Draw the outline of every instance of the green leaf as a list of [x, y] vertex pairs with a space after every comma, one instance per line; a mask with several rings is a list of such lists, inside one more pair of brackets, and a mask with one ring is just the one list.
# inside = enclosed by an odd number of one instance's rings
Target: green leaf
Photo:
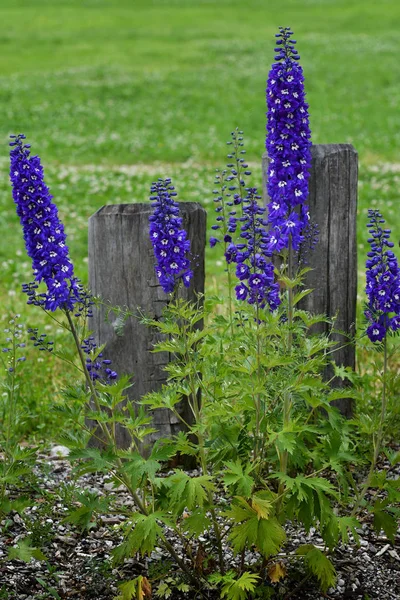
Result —
[[391, 542], [394, 543], [397, 530], [397, 521], [395, 517], [391, 514], [385, 511], [376, 509], [374, 508], [373, 526], [378, 535], [382, 529], [386, 535]]
[[278, 553], [282, 545], [286, 539], [286, 533], [276, 518], [272, 518], [267, 520], [263, 519], [259, 521], [257, 540], [257, 546], [264, 557], [268, 558], [270, 556]]
[[84, 461], [75, 466], [75, 470], [81, 475], [86, 473], [99, 472], [103, 472], [108, 473], [112, 464], [116, 458], [115, 454], [110, 450], [101, 450], [95, 447], [91, 448], [76, 449], [72, 450], [68, 456], [68, 460], [73, 461], [80, 459]]
[[203, 506], [208, 497], [208, 493], [214, 489], [214, 485], [210, 476], [203, 475], [198, 477], [191, 477], [182, 471], [175, 471], [175, 473], [166, 479], [170, 488], [170, 498], [171, 504], [179, 514], [185, 506], [190, 510]]
[[95, 514], [98, 513], [102, 514], [107, 512], [110, 501], [110, 499], [106, 497], [102, 497], [90, 492], [86, 492], [77, 495], [77, 501], [82, 504], [80, 507], [70, 513], [63, 521], [72, 523], [82, 530], [90, 529], [96, 525], [95, 520]]
[[128, 459], [123, 468], [126, 473], [130, 476], [132, 486], [137, 487], [144, 476], [150, 481], [154, 483], [156, 474], [161, 469], [161, 465], [158, 461], [151, 458], [147, 459], [143, 458], [140, 454], [129, 451], [124, 454]]
[[264, 498], [264, 492], [260, 492], [253, 495], [251, 499], [251, 505], [253, 510], [257, 512], [258, 519], [268, 519], [272, 508], [271, 500], [270, 496]]
[[308, 544], [300, 546], [295, 553], [304, 557], [306, 566], [309, 571], [313, 575], [319, 580], [321, 588], [325, 593], [328, 589], [328, 588], [334, 586], [336, 579], [336, 573], [333, 565], [324, 553], [313, 545]]
[[264, 518], [268, 513], [266, 504], [263, 504], [263, 498], [256, 496], [255, 506], [250, 506], [244, 498], [236, 497], [237, 504], [233, 504], [230, 510], [226, 512], [227, 516], [233, 519], [234, 524], [229, 535], [233, 550], [237, 553], [244, 549], [247, 546], [256, 545], [259, 549], [263, 556], [267, 557], [278, 552], [282, 544], [286, 540], [286, 535], [284, 530], [275, 517], [271, 518]]
[[312, 293], [313, 290], [311, 289], [305, 289], [307, 290], [303, 290], [295, 294], [293, 298], [293, 306], [294, 306], [302, 299], [311, 293]]
[[338, 521], [339, 529], [343, 544], [347, 544], [349, 540], [348, 535], [348, 531], [351, 532], [357, 544], [359, 544], [360, 539], [358, 534], [355, 528], [360, 528], [360, 524], [358, 520], [354, 517], [346, 516], [338, 517]]
[[194, 511], [190, 515], [183, 519], [182, 527], [189, 535], [193, 535], [197, 536], [202, 534], [204, 531], [210, 527], [212, 523], [211, 519], [207, 515], [207, 511], [203, 509], [198, 509]]
[[20, 496], [22, 497], [11, 500], [9, 498], [5, 497], [0, 504], [0, 514], [8, 514], [12, 511], [16, 512], [21, 515], [27, 507], [32, 505], [32, 499], [28, 497]]
[[131, 517], [131, 523], [134, 527], [130, 530], [122, 544], [113, 550], [114, 562], [121, 562], [126, 558], [132, 557], [136, 552], [140, 552], [142, 556], [146, 554], [150, 555], [154, 548], [158, 539], [162, 533], [162, 529], [157, 520], [170, 525], [164, 514], [160, 512], [155, 512], [148, 515], [144, 515], [137, 513]]
[[136, 600], [137, 596], [137, 578], [122, 583], [118, 585], [120, 593], [114, 600]]
[[29, 563], [32, 558], [41, 561], [47, 560], [46, 556], [43, 553], [40, 549], [31, 546], [31, 541], [29, 537], [20, 540], [16, 546], [9, 548], [8, 553], [8, 558], [11, 560], [20, 560]]
[[57, 591], [54, 587], [50, 586], [42, 579], [38, 577], [36, 577], [36, 581], [54, 598], [57, 600], [61, 600], [61, 598]]
[[164, 598], [170, 598], [172, 593], [172, 590], [166, 582], [161, 582], [157, 589], [156, 594], [157, 597]]
[[233, 550], [237, 553], [241, 551], [247, 546], [251, 546], [255, 544], [257, 540], [258, 532], [259, 521], [256, 515], [253, 516], [239, 524], [235, 524], [232, 529], [229, 535], [229, 538], [232, 543]]
[[236, 462], [226, 462], [225, 465], [228, 470], [224, 473], [223, 480], [227, 487], [232, 486], [235, 493], [246, 497], [250, 497], [254, 484], [254, 479], [249, 475], [253, 469], [253, 467], [250, 463], [246, 464], [244, 470], [240, 461], [238, 458]]
[[227, 600], [245, 600], [248, 596], [248, 592], [254, 592], [256, 588], [256, 584], [260, 576], [248, 572], [244, 572], [239, 579], [233, 579], [233, 575], [230, 575], [228, 580], [222, 585], [221, 594], [220, 598], [227, 598]]

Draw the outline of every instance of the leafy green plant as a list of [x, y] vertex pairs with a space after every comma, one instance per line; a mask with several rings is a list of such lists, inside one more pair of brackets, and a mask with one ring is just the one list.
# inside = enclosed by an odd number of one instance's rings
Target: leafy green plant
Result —
[[[383, 396], [370, 471], [350, 515], [347, 507], [356, 488], [349, 466], [357, 464], [355, 422], [346, 422], [331, 402], [358, 396], [354, 388], [334, 389], [324, 376], [336, 346], [330, 335], [314, 333], [321, 322], [334, 329], [334, 320], [322, 315], [312, 315], [297, 306], [308, 292], [301, 284], [305, 269], [296, 266], [309, 222], [306, 198], [310, 149], [308, 121], [298, 57], [288, 28], [280, 28], [277, 55], [269, 80], [268, 100], [272, 123], [267, 144], [273, 155], [269, 168], [270, 213], [266, 220], [256, 188], [245, 188], [245, 177], [250, 175], [244, 156], [242, 131], [233, 131], [228, 164], [217, 176], [217, 215], [211, 245], [223, 247], [227, 274], [227, 298], [198, 296], [196, 303], [182, 300], [178, 283], [188, 286], [193, 275], [187, 258], [189, 249], [170, 179], [160, 180], [151, 187], [154, 210], [149, 228], [157, 262], [156, 272], [164, 291], [171, 294], [161, 319], [141, 314], [142, 322], [158, 334], [154, 352], [168, 352], [172, 359], [165, 368], [167, 381], [161, 390], [150, 393], [134, 406], [125, 397], [131, 382], [127, 374], [118, 378], [87, 328], [94, 300], [74, 277], [63, 228], [44, 181], [39, 159], [31, 156], [22, 134], [13, 138], [11, 175], [15, 200], [37, 280], [23, 286], [30, 303], [42, 308], [73, 340], [76, 354], [60, 349], [34, 328], [31, 333], [36, 347], [57, 356], [76, 369], [80, 379], [64, 389], [64, 406], [58, 410], [66, 425], [75, 424], [65, 435], [72, 449], [70, 459], [76, 463], [76, 473], [102, 473], [129, 493], [133, 507], [121, 508], [126, 518], [119, 528], [124, 540], [113, 551], [114, 566], [138, 554], [150, 556], [159, 547], [180, 568], [180, 579], [164, 573], [153, 576], [159, 581], [155, 594], [161, 597], [190, 590], [204, 598], [209, 587], [217, 587], [222, 599], [235, 600], [271, 595], [267, 578], [277, 583], [286, 573], [275, 557], [286, 547], [286, 522], [317, 529], [323, 541], [322, 549], [308, 543], [298, 548], [294, 560], [302, 560], [309, 576], [315, 577], [323, 591], [334, 585], [336, 574], [328, 554], [341, 542], [357, 537], [357, 511], [372, 483], [386, 493], [372, 508], [375, 529], [394, 537], [396, 513], [391, 504], [398, 494], [396, 486], [375, 471], [382, 443], [387, 404], [387, 345], [384, 345]], [[75, 496], [65, 520], [82, 530], [90, 530], [101, 516], [113, 510], [113, 497], [84, 492]], [[154, 429], [146, 409], [171, 411], [184, 427], [174, 438], [158, 441], [144, 456], [140, 450]], [[12, 465], [3, 477], [3, 486], [14, 481], [14, 465], [22, 461], [12, 437], [16, 397], [15, 362], [10, 367], [8, 427], [4, 442]], [[286, 125], [297, 139], [286, 142], [288, 134], [277, 134], [275, 103], [283, 103], [295, 78], [293, 97], [304, 103], [296, 121], [289, 102]], [[143, 599], [151, 595], [151, 584], [143, 574], [120, 584], [119, 600]], [[28, 537], [10, 550], [10, 558], [30, 559], [41, 554]], [[117, 447], [116, 426], [126, 428], [131, 440], [128, 450]], [[197, 470], [187, 472], [178, 465], [177, 457], [195, 459]], [[190, 418], [185, 420], [176, 408], [183, 401], [190, 407]], [[335, 366], [335, 375], [355, 381], [352, 372]], [[33, 171], [32, 183], [26, 190], [24, 171]], [[45, 199], [51, 219], [39, 209]], [[285, 143], [295, 166], [283, 154]], [[280, 252], [278, 267], [269, 260]], [[235, 560], [228, 560], [223, 546], [229, 549]], [[41, 228], [52, 228], [45, 240]], [[28, 216], [32, 209], [40, 227]], [[170, 539], [179, 539], [179, 550]], [[283, 77], [286, 86], [276, 84]]]
[[22, 436], [20, 426], [22, 412], [21, 405], [21, 390], [20, 385], [23, 380], [22, 375], [25, 359], [24, 352], [26, 335], [23, 324], [19, 323], [20, 314], [9, 320], [8, 327], [4, 330], [5, 338], [2, 344], [2, 352], [0, 356], [3, 369], [0, 381], [1, 394], [0, 399], [0, 450], [2, 457], [0, 464], [0, 513], [7, 513], [11, 510], [23, 509], [26, 505], [24, 500], [18, 499], [10, 501], [7, 496], [8, 487], [18, 485], [21, 477], [28, 476], [30, 473], [35, 454], [35, 448], [22, 445]]

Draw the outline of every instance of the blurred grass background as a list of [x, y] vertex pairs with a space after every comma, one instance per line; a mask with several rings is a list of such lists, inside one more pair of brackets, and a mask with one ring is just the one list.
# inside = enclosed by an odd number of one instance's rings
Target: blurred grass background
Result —
[[[30, 263], [26, 256], [8, 180], [8, 135], [24, 132], [45, 166], [46, 178], [67, 228], [68, 240], [77, 275], [87, 283], [87, 218], [105, 203], [146, 202], [151, 181], [160, 176], [172, 176], [181, 200], [199, 201], [212, 212], [213, 169], [225, 165], [226, 141], [236, 125], [244, 130], [248, 158], [253, 167], [254, 185], [261, 182], [260, 158], [265, 146], [265, 83], [274, 55], [274, 36], [280, 24], [294, 29], [303, 66], [314, 143], [352, 143], [360, 155], [359, 222], [360, 299], [363, 293], [362, 271], [365, 258], [365, 228], [367, 207], [380, 207], [398, 241], [400, 233], [399, 200], [400, 160], [400, 1], [392, 0], [150, 0], [0, 0], [0, 255], [1, 273], [0, 296], [3, 323], [14, 311], [22, 314], [28, 326], [39, 325], [43, 317], [33, 308], [27, 309], [19, 285], [31, 279]], [[32, 357], [30, 364], [30, 399], [39, 424], [41, 398], [55, 395], [66, 372], [43, 357]], [[217, 250], [207, 250], [209, 285], [213, 285], [223, 271], [223, 261]]]

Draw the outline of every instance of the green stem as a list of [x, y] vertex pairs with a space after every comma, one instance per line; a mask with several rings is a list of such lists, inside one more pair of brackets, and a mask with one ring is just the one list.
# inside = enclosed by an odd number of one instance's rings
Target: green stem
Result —
[[[207, 459], [206, 459], [204, 438], [200, 428], [201, 426], [201, 413], [197, 395], [196, 386], [192, 376], [190, 376], [190, 385], [192, 400], [191, 402], [195, 418], [196, 423], [198, 427], [196, 434], [198, 440], [200, 461], [202, 471], [204, 475], [208, 475]], [[220, 569], [220, 570], [223, 575], [225, 571], [221, 534], [218, 523], [211, 491], [207, 489], [207, 495], [213, 526], [215, 536], [217, 541], [217, 545]]]
[[[259, 309], [259, 305], [257, 301], [256, 310], [256, 329], [257, 351], [256, 357], [257, 371], [257, 380], [258, 388], [260, 387], [261, 379], [261, 363], [260, 359], [261, 351], [260, 328]], [[260, 430], [261, 414], [261, 396], [259, 390], [256, 395], [256, 415], [255, 446], [255, 454], [254, 459], [258, 459], [259, 445]], [[261, 459], [259, 464], [261, 468]]]
[[379, 425], [376, 439], [374, 442], [374, 451], [369, 472], [351, 514], [352, 517], [357, 513], [361, 504], [370, 485], [374, 473], [381, 448], [383, 437], [383, 429], [386, 416], [387, 400], [387, 344], [387, 334], [385, 334], [383, 345], [384, 350], [383, 369], [383, 385], [381, 405], [381, 411]]
[[[293, 339], [292, 327], [293, 321], [293, 287], [291, 281], [293, 274], [293, 251], [291, 235], [289, 236], [288, 259], [288, 279], [290, 279], [288, 293], [288, 330], [287, 351], [289, 355], [292, 353]], [[285, 390], [283, 397], [283, 429], [286, 429], [290, 423], [290, 415], [292, 402], [290, 390]], [[288, 450], [283, 450], [280, 454], [280, 473], [287, 474], [288, 456]], [[277, 513], [279, 513], [281, 509], [281, 499], [284, 494], [285, 486], [282, 481], [279, 485], [278, 492], [279, 501], [277, 503]]]
[[[86, 363], [77, 333], [69, 311], [67, 309], [65, 313], [67, 317], [71, 332], [73, 336], [81, 363], [84, 371], [87, 383], [97, 410], [101, 412], [101, 407], [99, 403], [96, 390], [88, 372], [86, 368]], [[164, 547], [174, 559], [181, 569], [188, 577], [193, 585], [198, 586], [198, 581], [180, 558], [171, 544], [166, 538], [163, 533], [160, 538]], [[131, 495], [140, 512], [144, 515], [149, 515], [148, 511], [146, 507], [142, 502], [137, 493], [132, 487], [129, 481], [124, 474], [116, 475], [116, 479], [123, 483]], [[116, 445], [115, 440], [105, 424], [99, 423], [101, 429], [105, 437], [111, 446], [115, 449]], [[117, 465], [122, 468], [122, 463], [121, 459], [117, 457]]]
[[229, 320], [232, 339], [234, 334], [233, 323], [233, 310], [232, 303], [233, 305], [232, 296], [232, 276], [230, 268], [230, 264], [227, 265], [228, 288], [228, 302]]

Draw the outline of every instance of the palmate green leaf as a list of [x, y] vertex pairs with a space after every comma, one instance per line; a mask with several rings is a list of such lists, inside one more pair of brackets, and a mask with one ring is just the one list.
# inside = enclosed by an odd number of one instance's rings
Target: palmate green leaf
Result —
[[192, 442], [188, 438], [188, 433], [181, 431], [176, 435], [174, 439], [175, 447], [176, 452], [178, 452], [182, 455], [197, 456], [198, 452], [198, 446]]
[[270, 515], [272, 508], [272, 500], [276, 496], [269, 491], [261, 491], [254, 494], [251, 498], [251, 508], [257, 513], [258, 519], [268, 519]]
[[148, 515], [144, 515], [137, 513], [131, 517], [133, 528], [130, 530], [122, 544], [121, 544], [112, 551], [114, 563], [120, 563], [125, 559], [131, 557], [138, 552], [143, 556], [146, 554], [150, 555], [154, 548], [158, 539], [162, 533], [162, 528], [157, 521], [172, 525], [161, 511], [157, 511]]
[[322, 591], [327, 592], [328, 588], [334, 586], [336, 579], [336, 573], [333, 565], [331, 562], [323, 552], [311, 544], [301, 545], [295, 553], [304, 557], [306, 566], [310, 573], [316, 577], [319, 581]]
[[214, 485], [210, 476], [203, 475], [198, 477], [189, 477], [184, 471], [175, 471], [175, 473], [166, 479], [170, 485], [169, 498], [173, 509], [179, 513], [186, 507], [190, 510], [203, 506], [207, 499], [208, 493], [214, 490]]
[[297, 434], [292, 431], [281, 431], [273, 436], [278, 447], [280, 452], [287, 451], [291, 456], [296, 449], [297, 445]]
[[306, 311], [297, 309], [295, 311], [295, 317], [300, 319], [308, 328], [316, 324], [322, 323], [326, 323], [331, 324], [331, 319], [325, 315], [321, 314], [312, 314]]
[[128, 474], [133, 487], [138, 487], [140, 482], [144, 476], [150, 481], [154, 482], [156, 474], [161, 468], [161, 463], [151, 458], [147, 459], [143, 458], [139, 453], [126, 451], [125, 450], [124, 455], [126, 461], [123, 467], [124, 472]]
[[309, 477], [298, 475], [294, 480], [294, 488], [297, 489], [300, 495], [302, 488], [306, 487], [318, 492], [319, 491], [336, 497], [336, 492], [332, 484], [328, 480], [321, 477]]
[[0, 514], [6, 515], [13, 511], [21, 515], [27, 507], [32, 505], [34, 501], [30, 498], [25, 496], [21, 496], [21, 497], [11, 500], [7, 497], [4, 497], [0, 503]]
[[151, 587], [149, 587], [149, 582], [146, 577], [140, 575], [132, 580], [126, 581], [118, 585], [120, 593], [114, 600], [145, 600], [145, 598], [149, 598], [149, 592], [151, 596]]
[[8, 560], [20, 560], [29, 563], [31, 559], [35, 559], [40, 561], [47, 560], [46, 556], [43, 553], [40, 549], [31, 546], [31, 539], [27, 537], [18, 542], [16, 546], [9, 548], [8, 553]]
[[170, 338], [166, 340], [156, 343], [154, 347], [151, 351], [152, 353], [163, 352], [168, 352], [174, 354], [178, 356], [183, 356], [186, 351], [186, 345], [184, 341], [176, 337], [177, 338]]
[[188, 332], [186, 336], [186, 342], [189, 348], [193, 348], [193, 346], [195, 346], [206, 337], [209, 335], [209, 331], [206, 327], [202, 329], [195, 329]]
[[110, 385], [110, 383], [104, 383], [98, 380], [95, 383], [96, 390], [98, 391], [99, 402], [103, 405], [107, 406], [111, 409], [113, 409], [126, 398], [126, 391], [134, 385], [131, 380], [130, 377], [125, 375], [119, 378]]
[[345, 544], [347, 544], [349, 540], [348, 532], [351, 532], [357, 544], [359, 544], [360, 539], [356, 529], [361, 527], [360, 522], [354, 517], [346, 516], [337, 518], [339, 529], [342, 541]]
[[103, 472], [108, 473], [111, 467], [116, 462], [116, 455], [111, 449], [105, 450], [101, 450], [97, 448], [78, 448], [72, 450], [68, 456], [68, 460], [73, 461], [81, 459], [85, 462], [81, 462], [74, 467], [74, 470], [81, 475], [86, 473], [97, 472]]
[[395, 517], [390, 513], [380, 509], [378, 507], [374, 507], [373, 527], [378, 535], [382, 529], [389, 540], [394, 543], [397, 530], [397, 521]]
[[254, 506], [250, 506], [244, 498], [235, 497], [237, 504], [233, 504], [231, 508], [225, 514], [234, 520], [234, 524], [230, 533], [229, 538], [232, 543], [233, 550], [238, 553], [246, 547], [256, 546], [263, 555], [266, 558], [278, 552], [286, 537], [285, 531], [275, 517], [269, 518], [265, 518], [269, 513], [268, 501], [260, 496], [254, 495]]
[[182, 529], [190, 535], [194, 535], [196, 536], [200, 535], [212, 525], [212, 521], [207, 515], [207, 511], [204, 509], [197, 509], [191, 513], [188, 517], [184, 518], [182, 522]]
[[248, 572], [244, 572], [238, 579], [234, 579], [232, 574], [230, 578], [223, 583], [221, 591], [221, 598], [225, 598], [228, 600], [246, 600], [248, 597], [248, 592], [253, 593], [256, 589], [257, 581], [260, 579], [258, 575]]
[[120, 593], [116, 596], [114, 600], [137, 600], [137, 577], [135, 579], [118, 584], [119, 589]]
[[246, 464], [244, 468], [243, 467], [239, 459], [234, 462], [226, 462], [225, 466], [228, 470], [224, 473], [223, 480], [227, 487], [233, 487], [234, 492], [242, 496], [248, 497], [251, 495], [254, 484], [254, 480], [250, 475], [254, 467], [250, 463]]
[[174, 446], [174, 442], [169, 438], [159, 438], [154, 444], [149, 458], [153, 460], [163, 462], [168, 461], [171, 457], [175, 455], [176, 451]]
[[348, 366], [349, 367], [345, 367], [342, 365], [338, 365], [334, 362], [332, 362], [335, 377], [338, 377], [343, 380], [347, 380], [351, 382], [352, 384], [355, 380], [355, 374], [352, 368]]
[[145, 395], [140, 401], [142, 405], [147, 405], [152, 409], [165, 408], [171, 410], [182, 400], [182, 394], [180, 390], [178, 390], [177, 386], [171, 385], [163, 385], [161, 391], [155, 392], [151, 392]]
[[246, 546], [250, 547], [256, 544], [258, 533], [259, 521], [256, 515], [254, 513], [252, 516], [240, 523], [234, 525], [229, 535], [229, 540], [231, 541], [234, 552], [237, 554], [243, 550]]
[[108, 510], [110, 499], [106, 497], [101, 497], [96, 494], [89, 492], [87, 492], [77, 495], [77, 500], [81, 505], [80, 507], [73, 511], [66, 517], [62, 521], [72, 523], [82, 530], [93, 528], [96, 524], [94, 518], [96, 513], [104, 514]]
[[147, 326], [154, 327], [159, 330], [160, 333], [168, 335], [174, 335], [178, 336], [180, 332], [179, 325], [177, 322], [169, 321], [163, 321], [155, 320], [147, 318], [144, 318], [140, 321]]
[[400, 463], [400, 451], [392, 451], [388, 449], [385, 449], [384, 452], [389, 461], [392, 467]]
[[286, 533], [276, 518], [271, 518], [267, 520], [263, 519], [259, 520], [257, 540], [256, 544], [262, 555], [266, 558], [279, 552], [282, 545], [286, 539]]

